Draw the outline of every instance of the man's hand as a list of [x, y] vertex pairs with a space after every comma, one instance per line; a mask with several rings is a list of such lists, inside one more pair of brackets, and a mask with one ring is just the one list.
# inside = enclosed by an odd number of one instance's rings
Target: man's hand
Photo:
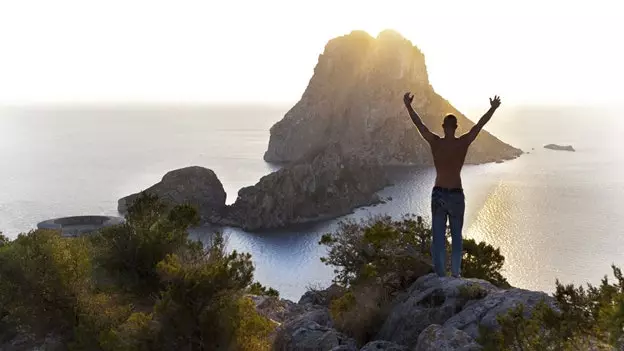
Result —
[[490, 98], [490, 104], [492, 108], [496, 109], [500, 106], [501, 102], [500, 97], [496, 95], [495, 95], [494, 99]]
[[410, 92], [406, 92], [404, 95], [403, 99], [406, 106], [411, 104], [413, 100], [414, 95], [411, 95], [410, 97]]

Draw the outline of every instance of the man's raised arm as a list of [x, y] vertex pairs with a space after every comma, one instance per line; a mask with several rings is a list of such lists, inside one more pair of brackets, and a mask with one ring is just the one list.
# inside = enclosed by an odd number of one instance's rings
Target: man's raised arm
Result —
[[459, 137], [469, 143], [471, 143], [475, 140], [477, 136], [484, 126], [491, 118], [495, 111], [500, 105], [501, 101], [499, 96], [495, 96], [494, 99], [490, 98], [490, 103], [491, 107], [490, 108], [471, 129], [469, 132]]
[[404, 96], [404, 102], [406, 107], [413, 122], [416, 126], [422, 136], [427, 142], [431, 143], [436, 137], [436, 135], [430, 131], [427, 127], [422, 121], [420, 117], [414, 110], [411, 105], [414, 96], [407, 92]]

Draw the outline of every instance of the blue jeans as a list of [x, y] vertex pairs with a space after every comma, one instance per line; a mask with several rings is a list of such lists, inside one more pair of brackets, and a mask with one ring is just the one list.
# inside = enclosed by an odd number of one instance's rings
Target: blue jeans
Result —
[[441, 188], [437, 186], [433, 188], [431, 205], [432, 213], [432, 259], [435, 272], [439, 276], [446, 276], [446, 231], [447, 217], [450, 225], [452, 243], [451, 266], [451, 272], [453, 276], [459, 277], [461, 271], [462, 249], [462, 231], [465, 208], [465, 198], [462, 189], [451, 189]]

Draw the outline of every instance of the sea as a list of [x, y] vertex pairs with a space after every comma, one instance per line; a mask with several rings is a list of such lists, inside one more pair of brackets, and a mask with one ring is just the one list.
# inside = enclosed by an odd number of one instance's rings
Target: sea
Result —
[[[94, 214], [117, 215], [117, 199], [144, 189], [159, 181], [167, 171], [196, 164], [214, 170], [225, 187], [228, 203], [234, 202], [240, 188], [254, 184], [263, 176], [279, 168], [264, 162], [262, 156], [267, 147], [270, 127], [283, 116], [290, 106], [248, 105], [53, 105], [7, 106], [0, 108], [0, 231], [11, 238], [34, 229], [39, 221], [64, 216]], [[513, 161], [465, 166], [462, 174], [466, 196], [465, 236], [497, 246], [505, 257], [504, 274], [512, 285], [522, 288], [552, 292], [556, 283], [597, 284], [604, 275], [610, 275], [612, 263], [624, 267], [624, 130], [623, 109], [597, 106], [527, 106], [501, 106], [486, 129], [502, 140], [522, 149], [526, 153]], [[429, 219], [430, 194], [436, 173], [432, 168], [404, 168], [393, 174], [393, 185], [382, 190], [379, 194], [393, 200], [377, 206], [361, 208], [342, 218], [287, 229], [254, 233], [232, 228], [222, 228], [229, 248], [251, 253], [255, 264], [255, 279], [280, 291], [281, 296], [296, 301], [309, 287], [322, 288], [331, 284], [333, 269], [320, 261], [326, 250], [318, 244], [321, 234], [336, 231], [338, 221], [347, 218], [363, 219], [382, 213], [399, 218], [405, 214], [417, 214]], [[192, 230], [191, 236], [206, 242], [215, 228], [201, 227]], [[573, 145], [577, 152], [556, 151], [542, 148], [549, 143]], [[484, 111], [463, 111], [475, 121]]]

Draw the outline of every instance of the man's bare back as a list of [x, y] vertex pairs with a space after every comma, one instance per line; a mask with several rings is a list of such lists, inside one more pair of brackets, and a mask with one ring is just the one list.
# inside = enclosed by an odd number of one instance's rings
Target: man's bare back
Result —
[[436, 170], [436, 178], [435, 185], [440, 187], [452, 189], [455, 188], [462, 188], [462, 183], [460, 174], [465, 160], [469, 144], [460, 138], [444, 138], [436, 137], [430, 144], [434, 163]]
[[431, 132], [424, 124], [418, 115], [413, 109], [411, 105], [414, 96], [407, 92], [404, 96], [404, 102], [413, 121], [422, 136], [430, 145], [436, 171], [436, 186], [449, 189], [462, 189], [461, 174], [461, 170], [465, 161], [466, 155], [469, 147], [483, 127], [489, 120], [492, 116], [494, 112], [500, 105], [500, 98], [497, 96], [490, 100], [491, 107], [481, 118], [478, 123], [473, 126], [469, 132], [459, 137], [455, 137], [455, 132], [457, 128], [457, 118], [453, 115], [447, 115], [442, 124], [445, 136], [441, 137]]

